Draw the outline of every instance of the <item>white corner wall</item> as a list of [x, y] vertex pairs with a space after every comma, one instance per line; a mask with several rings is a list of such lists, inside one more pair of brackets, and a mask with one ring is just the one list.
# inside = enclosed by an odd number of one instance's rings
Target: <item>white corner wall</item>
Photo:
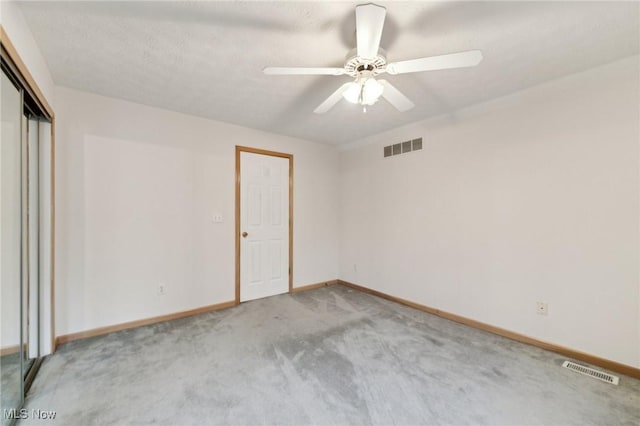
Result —
[[28, 69], [36, 83], [51, 106], [55, 111], [54, 96], [54, 84], [48, 67], [41, 53], [18, 5], [15, 1], [4, 0], [0, 2], [0, 23], [4, 29], [13, 45]]
[[[339, 152], [333, 147], [267, 133], [56, 86], [56, 333], [60, 335], [232, 301], [235, 296], [235, 145], [241, 145], [294, 154], [294, 287], [335, 279], [338, 275], [338, 182]], [[159, 283], [165, 284], [168, 294], [161, 296], [157, 293]], [[213, 223], [212, 217], [221, 214], [224, 223]]]
[[[341, 250], [340, 278], [369, 288], [546, 341], [640, 368], [640, 330], [639, 225], [640, 65], [636, 56], [539, 86], [468, 109], [450, 117], [417, 123], [353, 143], [341, 156]], [[384, 159], [383, 146], [423, 136], [424, 150]], [[549, 303], [549, 316], [536, 315], [536, 300]]]

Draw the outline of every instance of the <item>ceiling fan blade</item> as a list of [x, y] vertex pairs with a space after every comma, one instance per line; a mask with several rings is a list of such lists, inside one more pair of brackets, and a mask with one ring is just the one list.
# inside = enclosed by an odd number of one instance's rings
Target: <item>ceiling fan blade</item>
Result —
[[362, 5], [356, 7], [356, 27], [357, 49], [357, 55], [366, 59], [374, 59], [378, 54], [379, 47], [385, 19], [386, 12], [386, 8], [372, 4]]
[[306, 67], [267, 67], [263, 69], [264, 74], [271, 75], [340, 75], [345, 74], [345, 68], [321, 67], [310, 68]]
[[322, 103], [314, 110], [314, 113], [322, 114], [328, 111], [340, 101], [345, 90], [353, 83], [351, 82], [347, 82], [341, 86], [334, 92]]
[[392, 105], [401, 112], [403, 112], [411, 109], [416, 105], [410, 100], [395, 87], [385, 80], [376, 80], [385, 87], [382, 96]]
[[386, 68], [386, 72], [393, 75], [398, 74], [417, 72], [477, 66], [482, 61], [483, 57], [481, 50], [471, 50], [457, 53], [396, 62], [387, 64]]

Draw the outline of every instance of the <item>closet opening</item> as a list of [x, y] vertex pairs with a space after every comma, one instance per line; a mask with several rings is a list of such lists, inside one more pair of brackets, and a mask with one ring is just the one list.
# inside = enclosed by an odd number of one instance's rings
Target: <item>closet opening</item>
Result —
[[0, 151], [0, 370], [2, 394], [0, 399], [1, 425], [13, 424], [18, 416], [26, 395], [44, 358], [54, 350], [53, 271], [53, 112], [7, 37], [2, 30], [1, 68]]

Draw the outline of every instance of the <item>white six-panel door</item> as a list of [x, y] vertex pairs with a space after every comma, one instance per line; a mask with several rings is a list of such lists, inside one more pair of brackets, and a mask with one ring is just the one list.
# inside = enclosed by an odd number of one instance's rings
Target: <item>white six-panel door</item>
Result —
[[241, 178], [240, 193], [240, 301], [246, 301], [289, 292], [289, 158], [284, 158], [241, 151], [240, 156], [240, 174]]

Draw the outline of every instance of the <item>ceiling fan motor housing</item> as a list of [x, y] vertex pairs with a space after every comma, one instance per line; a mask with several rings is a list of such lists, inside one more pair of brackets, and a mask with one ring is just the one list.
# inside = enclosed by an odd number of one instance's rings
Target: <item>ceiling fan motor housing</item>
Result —
[[385, 71], [386, 65], [387, 63], [384, 50], [379, 48], [378, 55], [372, 59], [366, 59], [356, 55], [356, 49], [353, 49], [348, 56], [344, 68], [347, 74], [353, 77], [357, 77], [362, 72], [369, 72], [371, 77], [375, 76]]

